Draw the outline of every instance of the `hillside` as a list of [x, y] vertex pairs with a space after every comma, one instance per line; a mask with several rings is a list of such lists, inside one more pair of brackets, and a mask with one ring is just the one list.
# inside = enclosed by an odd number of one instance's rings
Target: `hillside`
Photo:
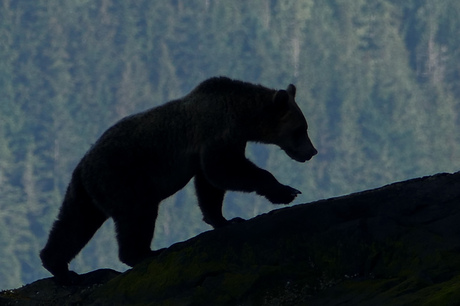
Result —
[[155, 258], [145, 262], [122, 274], [109, 270], [98, 270], [83, 276], [81, 286], [67, 287], [56, 286], [51, 278], [40, 280], [22, 288], [0, 293], [0, 305], [42, 305], [72, 303], [112, 306], [114, 302], [127, 304], [182, 305], [433, 305], [454, 305], [460, 298], [460, 172], [453, 174], [442, 174], [396, 183], [372, 190], [273, 211], [236, 225], [203, 233], [187, 241], [173, 245]]

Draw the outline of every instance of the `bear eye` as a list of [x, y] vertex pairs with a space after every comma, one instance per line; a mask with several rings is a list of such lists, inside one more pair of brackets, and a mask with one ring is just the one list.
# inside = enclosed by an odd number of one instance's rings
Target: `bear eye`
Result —
[[294, 134], [297, 136], [304, 136], [302, 135], [306, 134], [307, 130], [306, 131], [305, 127], [300, 127], [296, 129], [295, 128]]

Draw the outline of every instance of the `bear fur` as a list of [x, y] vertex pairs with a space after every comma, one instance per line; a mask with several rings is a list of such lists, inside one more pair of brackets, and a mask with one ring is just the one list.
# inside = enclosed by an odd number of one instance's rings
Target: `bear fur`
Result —
[[295, 101], [295, 87], [291, 84], [284, 90], [274, 90], [261, 86], [217, 76], [204, 81], [185, 97], [125, 118], [107, 130], [82, 158], [74, 171], [58, 216], [50, 232], [48, 242], [40, 254], [43, 265], [62, 283], [71, 283], [77, 274], [68, 270], [68, 264], [87, 243], [102, 224], [109, 218], [113, 218], [116, 228], [120, 260], [131, 267], [155, 253], [150, 248], [160, 202], [180, 190], [193, 178], [199, 205], [205, 222], [216, 228], [230, 224], [221, 214], [225, 190], [253, 192], [266, 197], [270, 202], [277, 204], [289, 204], [300, 192], [293, 188], [279, 183], [271, 173], [257, 167], [245, 157], [246, 142], [251, 141], [277, 145], [296, 161], [305, 162], [317, 153], [307, 134], [307, 122]]

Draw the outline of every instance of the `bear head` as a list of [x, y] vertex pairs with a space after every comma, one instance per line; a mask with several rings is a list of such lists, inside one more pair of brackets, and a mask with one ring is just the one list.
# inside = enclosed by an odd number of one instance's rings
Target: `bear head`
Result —
[[285, 151], [288, 156], [299, 162], [304, 162], [310, 159], [318, 153], [311, 141], [308, 134], [308, 124], [303, 114], [295, 100], [296, 87], [290, 83], [286, 90], [277, 90], [268, 108], [268, 112], [270, 115], [270, 125], [264, 132], [264, 142], [275, 144]]

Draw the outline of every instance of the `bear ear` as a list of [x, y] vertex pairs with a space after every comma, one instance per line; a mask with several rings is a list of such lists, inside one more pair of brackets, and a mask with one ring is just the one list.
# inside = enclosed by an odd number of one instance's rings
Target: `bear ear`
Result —
[[278, 90], [275, 94], [273, 98], [273, 104], [277, 113], [285, 113], [289, 108], [289, 95], [287, 91], [285, 90]]
[[296, 92], [296, 88], [293, 84], [289, 84], [288, 88], [287, 86], [287, 91], [289, 94], [290, 95], [294, 97], [295, 97]]

